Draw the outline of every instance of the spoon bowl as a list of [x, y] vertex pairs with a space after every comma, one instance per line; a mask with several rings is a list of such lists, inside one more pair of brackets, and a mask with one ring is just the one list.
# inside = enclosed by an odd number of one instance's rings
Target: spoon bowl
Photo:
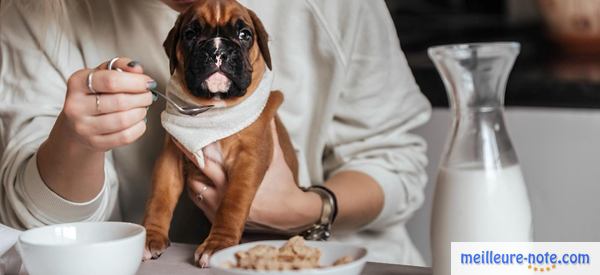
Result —
[[151, 89], [151, 92], [163, 98], [177, 109], [179, 113], [189, 116], [197, 116], [202, 113], [206, 112], [214, 107], [214, 105], [208, 105], [204, 106], [192, 105], [183, 106], [179, 104], [165, 94], [161, 92], [156, 89]]

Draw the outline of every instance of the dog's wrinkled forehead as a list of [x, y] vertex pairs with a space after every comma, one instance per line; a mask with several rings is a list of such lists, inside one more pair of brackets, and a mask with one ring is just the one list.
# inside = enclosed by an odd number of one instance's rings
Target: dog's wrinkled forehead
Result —
[[242, 24], [254, 30], [253, 21], [247, 9], [236, 1], [222, 0], [207, 0], [203, 1], [197, 1], [182, 15], [181, 22], [179, 22], [180, 32], [181, 36], [179, 38], [183, 40], [185, 29], [195, 25], [197, 29], [202, 30], [202, 35], [207, 36], [202, 38], [212, 38], [216, 36], [228, 36], [222, 30], [238, 27], [233, 24]]
[[236, 1], [230, 0], [215, 0], [211, 1], [196, 1], [194, 5], [188, 11], [192, 15], [189, 20], [197, 20], [203, 23], [208, 27], [217, 28], [235, 21], [241, 20], [250, 26], [252, 25], [252, 21], [246, 9]]
[[[269, 69], [271, 69], [271, 65], [270, 54], [268, 48], [268, 36], [262, 23], [253, 11], [246, 8], [235, 0], [197, 0], [188, 10], [181, 14], [164, 43], [165, 50], [170, 59], [171, 74], [177, 66], [177, 47], [180, 41], [185, 39], [185, 31], [194, 27], [199, 30], [204, 39], [210, 39], [220, 34], [219, 31], [239, 29], [243, 25], [249, 28], [255, 36], [257, 42], [261, 53]], [[221, 34], [227, 36], [227, 32]], [[195, 35], [199, 34], [195, 31]]]

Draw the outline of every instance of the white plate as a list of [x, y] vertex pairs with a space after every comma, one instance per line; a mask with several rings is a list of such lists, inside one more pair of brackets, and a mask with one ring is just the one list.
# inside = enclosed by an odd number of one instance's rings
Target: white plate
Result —
[[226, 267], [226, 263], [235, 263], [235, 254], [239, 251], [246, 251], [257, 245], [268, 245], [278, 247], [282, 246], [288, 241], [258, 241], [239, 245], [222, 250], [214, 254], [210, 259], [211, 273], [215, 275], [254, 275], [258, 274], [281, 275], [294, 275], [303, 274], [326, 275], [359, 275], [365, 266], [367, 253], [366, 248], [348, 244], [333, 242], [326, 242], [306, 241], [307, 246], [318, 248], [321, 252], [321, 260], [320, 264], [324, 266], [330, 266], [337, 260], [345, 256], [351, 256], [354, 260], [349, 263], [332, 267], [321, 268], [317, 269], [309, 269], [294, 271], [253, 271]]

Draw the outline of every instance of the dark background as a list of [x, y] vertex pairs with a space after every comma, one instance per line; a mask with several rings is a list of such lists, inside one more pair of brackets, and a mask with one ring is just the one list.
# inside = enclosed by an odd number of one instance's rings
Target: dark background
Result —
[[600, 108], [600, 84], [597, 79], [600, 72], [600, 59], [596, 56], [570, 54], [558, 46], [549, 38], [534, 0], [387, 0], [388, 6], [394, 20], [403, 50], [407, 57], [409, 64], [422, 91], [430, 100], [434, 106], [441, 107], [448, 105], [445, 90], [437, 72], [426, 53], [427, 47], [443, 44], [500, 41], [516, 41], [521, 43], [521, 51], [508, 82], [506, 98], [506, 106], [524, 106], [570, 108]]

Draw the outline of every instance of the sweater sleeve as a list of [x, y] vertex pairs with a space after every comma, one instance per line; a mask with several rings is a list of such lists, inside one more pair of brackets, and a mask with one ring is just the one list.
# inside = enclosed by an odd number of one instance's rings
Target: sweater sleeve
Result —
[[350, 48], [347, 61], [347, 77], [334, 111], [334, 118], [326, 147], [324, 166], [327, 178], [342, 171], [350, 170], [365, 173], [380, 185], [384, 193], [384, 206], [377, 218], [362, 229], [366, 230], [383, 230], [390, 225], [405, 222], [422, 203], [424, 198], [424, 187], [427, 179], [424, 168], [427, 164], [426, 151], [426, 142], [420, 137], [409, 132], [428, 121], [431, 111], [430, 104], [420, 91], [412, 75], [400, 46], [394, 26], [384, 1], [376, 1], [352, 1], [358, 6], [355, 27], [344, 31], [353, 33], [352, 45], [343, 45]]
[[[111, 159], [107, 158], [105, 166], [105, 185], [97, 197], [86, 203], [76, 203], [65, 200], [49, 189], [39, 175], [36, 159], [36, 151], [48, 135], [62, 109], [66, 88], [66, 79], [75, 69], [84, 67], [81, 54], [68, 38], [56, 31], [55, 25], [43, 26], [32, 16], [23, 17], [21, 11], [12, 5], [0, 18], [0, 186], [0, 222], [16, 228], [29, 228], [48, 224], [107, 219], [114, 205], [117, 186], [117, 178]], [[53, 55], [62, 62], [52, 62]], [[44, 29], [44, 34], [39, 33]]]

